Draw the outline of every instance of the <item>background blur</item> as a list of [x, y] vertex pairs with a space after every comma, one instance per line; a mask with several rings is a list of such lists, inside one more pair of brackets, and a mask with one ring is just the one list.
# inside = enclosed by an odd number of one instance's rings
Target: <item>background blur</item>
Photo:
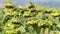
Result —
[[[44, 6], [51, 7], [53, 7], [60, 8], [60, 0], [13, 0], [11, 1], [17, 5], [19, 5], [26, 6], [29, 2], [33, 2], [35, 4], [40, 4]], [[3, 4], [3, 2], [6, 0], [0, 0], [0, 7], [4, 7]]]

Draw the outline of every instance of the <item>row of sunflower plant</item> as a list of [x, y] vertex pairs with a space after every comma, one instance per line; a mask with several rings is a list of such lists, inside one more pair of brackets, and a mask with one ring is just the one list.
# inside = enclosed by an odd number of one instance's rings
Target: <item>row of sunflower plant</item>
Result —
[[28, 7], [17, 6], [14, 4], [9, 0], [10, 1], [7, 0], [4, 5], [6, 6], [4, 8], [0, 8], [0, 34], [60, 34], [60, 10], [56, 8], [49, 8], [38, 5], [34, 5], [31, 1], [27, 6]]

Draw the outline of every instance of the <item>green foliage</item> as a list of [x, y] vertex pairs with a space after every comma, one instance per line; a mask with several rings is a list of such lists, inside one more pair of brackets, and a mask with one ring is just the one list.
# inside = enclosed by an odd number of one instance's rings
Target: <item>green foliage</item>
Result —
[[0, 34], [60, 34], [60, 10], [55, 8], [48, 8], [38, 5], [35, 6], [34, 4], [30, 2], [31, 3], [27, 6], [29, 7], [16, 6], [15, 7], [13, 3], [9, 3], [12, 1], [7, 0], [8, 4], [5, 4], [5, 8], [1, 8], [0, 11]]

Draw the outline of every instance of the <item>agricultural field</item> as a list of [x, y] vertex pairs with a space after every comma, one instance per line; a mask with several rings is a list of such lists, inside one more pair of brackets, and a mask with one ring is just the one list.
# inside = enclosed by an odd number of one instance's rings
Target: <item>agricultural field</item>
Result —
[[4, 5], [5, 7], [4, 8], [0, 8], [0, 34], [60, 34], [60, 9], [56, 8], [48, 8], [47, 6], [47, 8], [41, 5], [35, 5], [31, 2], [25, 7], [19, 6], [21, 5], [17, 6], [10, 1], [5, 1]]

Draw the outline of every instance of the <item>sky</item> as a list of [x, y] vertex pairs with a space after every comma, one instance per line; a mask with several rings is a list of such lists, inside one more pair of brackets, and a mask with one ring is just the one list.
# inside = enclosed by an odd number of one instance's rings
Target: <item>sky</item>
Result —
[[[19, 5], [26, 6], [29, 2], [33, 2], [35, 4], [40, 4], [44, 6], [55, 7], [60, 7], [60, 0], [12, 0], [13, 3], [17, 5]], [[6, 0], [0, 0], [0, 7], [3, 7], [3, 2]]]

